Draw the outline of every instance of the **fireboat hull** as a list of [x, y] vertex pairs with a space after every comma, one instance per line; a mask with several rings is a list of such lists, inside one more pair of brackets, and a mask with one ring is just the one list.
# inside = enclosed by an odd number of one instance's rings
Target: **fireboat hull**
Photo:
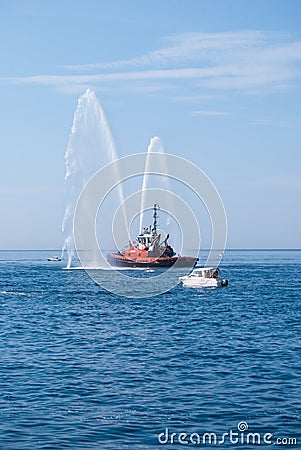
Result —
[[108, 253], [107, 258], [108, 262], [113, 266], [119, 267], [138, 268], [167, 268], [173, 266], [177, 261], [177, 267], [188, 267], [192, 268], [197, 264], [198, 258], [180, 256], [166, 257], [162, 256], [158, 258], [153, 258], [135, 259], [137, 258], [130, 259], [119, 253]]

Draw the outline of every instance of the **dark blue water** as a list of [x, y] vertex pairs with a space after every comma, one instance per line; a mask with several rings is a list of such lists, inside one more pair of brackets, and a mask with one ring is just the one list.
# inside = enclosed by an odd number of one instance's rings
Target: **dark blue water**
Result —
[[[45, 260], [50, 252], [0, 252], [0, 450], [43, 449], [113, 449], [208, 448], [212, 447], [239, 448], [271, 448], [270, 442], [275, 445], [288, 442], [280, 439], [294, 438], [298, 441], [292, 448], [301, 448], [300, 425], [301, 385], [300, 328], [301, 251], [228, 251], [222, 265], [222, 275], [229, 279], [229, 287], [207, 290], [186, 289], [180, 286], [155, 298], [141, 299], [121, 298], [107, 292], [94, 283], [84, 271], [64, 271], [62, 263], [49, 263]], [[247, 434], [237, 430], [239, 422], [247, 422], [248, 432], [258, 433], [262, 445], [245, 444]], [[215, 433], [218, 441], [209, 443], [202, 435], [207, 432]], [[179, 443], [179, 433], [187, 433], [180, 438], [190, 444]], [[267, 433], [272, 435], [265, 444], [262, 437]], [[222, 433], [238, 432], [225, 437], [222, 444]], [[202, 444], [197, 444], [197, 434]]]

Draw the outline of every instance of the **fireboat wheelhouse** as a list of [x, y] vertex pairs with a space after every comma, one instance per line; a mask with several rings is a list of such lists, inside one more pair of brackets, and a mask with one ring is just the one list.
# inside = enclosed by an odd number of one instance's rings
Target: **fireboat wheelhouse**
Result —
[[113, 266], [133, 268], [139, 268], [143, 267], [148, 268], [161, 268], [170, 267], [177, 263], [176, 267], [194, 267], [199, 259], [197, 258], [177, 255], [172, 247], [168, 244], [169, 234], [166, 237], [161, 243], [160, 240], [162, 235], [157, 233], [157, 220], [158, 214], [157, 212], [160, 208], [158, 204], [155, 204], [153, 210], [153, 226], [148, 227], [144, 227], [143, 231], [136, 238], [133, 242], [129, 242], [129, 247], [122, 252], [110, 253], [107, 256], [108, 262]]

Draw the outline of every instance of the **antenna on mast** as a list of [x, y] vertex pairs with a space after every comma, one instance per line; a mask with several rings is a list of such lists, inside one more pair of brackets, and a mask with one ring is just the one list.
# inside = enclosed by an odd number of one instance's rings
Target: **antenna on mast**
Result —
[[154, 234], [156, 234], [157, 228], [157, 216], [158, 218], [157, 212], [160, 208], [159, 204], [154, 204], [154, 209], [153, 207], [154, 211], [153, 218], [154, 219], [153, 226]]

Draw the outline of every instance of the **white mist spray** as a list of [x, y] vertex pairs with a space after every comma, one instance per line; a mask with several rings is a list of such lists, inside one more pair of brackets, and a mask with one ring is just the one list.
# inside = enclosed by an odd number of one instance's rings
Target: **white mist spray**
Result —
[[[65, 166], [66, 168], [65, 179], [68, 184], [69, 192], [69, 199], [67, 203], [62, 225], [62, 230], [65, 235], [65, 240], [62, 252], [67, 251], [68, 257], [67, 268], [71, 267], [72, 259], [74, 252], [73, 218], [77, 200], [83, 188], [94, 173], [102, 167], [118, 158], [112, 134], [106, 117], [100, 102], [93, 91], [87, 89], [85, 93], [79, 98], [76, 110], [74, 114], [73, 122], [65, 155]], [[117, 189], [120, 204], [124, 201], [122, 186], [118, 184]], [[120, 179], [119, 174], [116, 174], [116, 183]], [[125, 216], [125, 228], [128, 229]]]
[[[153, 177], [152, 172], [154, 173], [160, 169], [160, 168], [152, 167], [151, 164], [151, 153], [159, 153], [164, 155], [164, 148], [161, 139], [156, 136], [151, 138], [150, 143], [147, 150], [145, 164], [144, 174], [142, 184], [141, 200], [140, 209], [140, 218], [139, 231], [141, 234], [144, 224], [144, 209], [154, 206], [147, 204], [147, 190], [151, 187], [165, 189], [169, 190], [169, 183], [167, 177], [157, 175], [155, 179]], [[167, 173], [167, 162], [164, 156], [164, 159], [162, 159], [164, 167], [162, 169]], [[158, 203], [161, 201], [158, 199]]]

